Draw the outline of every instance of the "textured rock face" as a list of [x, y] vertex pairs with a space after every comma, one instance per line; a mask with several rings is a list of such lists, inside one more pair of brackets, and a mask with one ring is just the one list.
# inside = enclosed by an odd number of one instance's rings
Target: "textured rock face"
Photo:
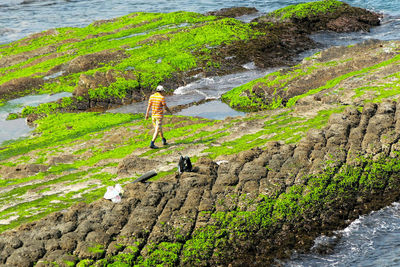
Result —
[[[169, 242], [184, 243], [196, 230], [213, 223], [212, 213], [239, 209], [252, 210], [253, 206], [248, 204], [245, 199], [232, 197], [246, 195], [248, 199], [256, 199], [260, 194], [274, 196], [286, 192], [291, 186], [306, 184], [308, 175], [321, 173], [328, 162], [337, 169], [346, 165], [357, 166], [359, 154], [375, 158], [395, 156], [400, 150], [399, 144], [400, 132], [400, 104], [392, 101], [385, 101], [380, 104], [368, 103], [361, 112], [354, 108], [348, 108], [344, 112], [331, 117], [328, 126], [320, 130], [311, 130], [306, 137], [296, 145], [285, 145], [278, 142], [270, 142], [266, 149], [254, 149], [237, 154], [234, 161], [224, 162], [219, 165], [207, 158], [200, 158], [196, 163], [194, 172], [156, 182], [131, 184], [125, 187], [125, 193], [121, 203], [116, 204], [103, 199], [90, 204], [78, 204], [63, 212], [57, 212], [39, 221], [24, 225], [13, 231], [9, 231], [0, 235], [0, 263], [6, 266], [31, 266], [38, 261], [37, 266], [47, 266], [46, 262], [54, 261], [60, 264], [67, 259], [73, 262], [84, 259], [96, 260], [109, 256], [130, 252], [129, 246], [138, 247], [137, 253], [146, 258], [146, 250], [141, 249], [152, 243]], [[305, 213], [301, 220], [281, 221], [271, 229], [260, 229], [253, 239], [237, 240], [231, 254], [228, 259], [234, 266], [253, 262], [260, 265], [264, 258], [282, 257], [289, 254], [291, 248], [304, 249], [310, 247], [314, 238], [321, 233], [328, 233], [344, 226], [361, 214], [380, 208], [398, 199], [400, 194], [394, 185], [398, 178], [392, 176], [393, 181], [378, 190], [372, 191], [367, 195], [357, 195], [357, 189], [352, 197], [344, 201], [339, 199], [324, 210], [315, 210]], [[133, 156], [120, 163], [119, 171], [124, 172], [134, 169], [136, 165], [146, 166], [150, 161], [142, 162]], [[213, 264], [219, 261], [215, 255], [203, 262]], [[175, 235], [178, 228], [180, 235]]]
[[[136, 81], [137, 79], [136, 75], [129, 71], [122, 73], [114, 70], [110, 70], [106, 72], [96, 72], [92, 75], [81, 74], [79, 78], [78, 86], [74, 89], [73, 94], [76, 105], [71, 110], [86, 110], [91, 108], [95, 108], [108, 109], [113, 107], [138, 101], [141, 101], [143, 98], [143, 94], [134, 87], [130, 88], [124, 92], [125, 97], [120, 98], [116, 97], [110, 98], [111, 97], [102, 98], [100, 97], [94, 98], [89, 97], [89, 91], [94, 90], [99, 87], [108, 87], [113, 83], [117, 81], [117, 78], [122, 78], [126, 80], [132, 80]], [[81, 99], [77, 98], [81, 97]]]
[[[2, 57], [0, 60], [0, 68], [8, 67], [17, 64], [21, 63], [31, 58], [44, 55], [46, 54], [53, 53], [57, 51], [57, 47], [55, 46], [46, 46], [35, 50], [26, 52], [8, 57]], [[36, 35], [36, 38], [41, 36]]]
[[126, 158], [118, 165], [118, 173], [121, 174], [127, 174], [142, 173], [147, 172], [153, 169], [154, 166], [158, 163], [157, 161], [148, 159], [142, 158], [135, 156], [130, 156]]
[[65, 71], [69, 74], [73, 73], [77, 73], [97, 68], [102, 64], [112, 61], [118, 62], [120, 60], [127, 57], [123, 51], [109, 51], [105, 50], [97, 53], [80, 56], [70, 61]]
[[[81, 203], [62, 212], [55, 213], [39, 221], [24, 225], [15, 230], [0, 234], [0, 265], [11, 266], [39, 266], [51, 266], [50, 261], [62, 266], [86, 259], [94, 261], [125, 253], [146, 258], [151, 256], [148, 248], [155, 244], [170, 242], [184, 247], [197, 230], [215, 224], [216, 220], [213, 216], [218, 212], [231, 211], [254, 211], [257, 207], [249, 203], [249, 199], [257, 204], [263, 202], [258, 197], [262, 195], [272, 197], [290, 191], [291, 186], [308, 184], [309, 174], [320, 174], [328, 164], [338, 169], [348, 164], [360, 166], [359, 155], [365, 155], [377, 159], [381, 157], [396, 157], [399, 150], [400, 105], [390, 100], [380, 104], [363, 104], [364, 97], [354, 99], [352, 95], [339, 96], [331, 92], [301, 99], [293, 110], [299, 113], [306, 113], [312, 108], [338, 102], [363, 106], [363, 110], [351, 108], [338, 115], [333, 115], [327, 128], [312, 130], [298, 145], [285, 145], [280, 142], [271, 142], [263, 149], [253, 149], [228, 158], [228, 162], [217, 164], [209, 159], [201, 158], [195, 163], [195, 172], [183, 173], [181, 177], [170, 176], [160, 181], [126, 186], [122, 202], [117, 204], [104, 200], [89, 204]], [[349, 199], [337, 199], [323, 210], [317, 209], [305, 213], [301, 220], [282, 220], [272, 227], [255, 230], [250, 236], [234, 239], [224, 257], [219, 249], [211, 249], [211, 253], [195, 252], [203, 264], [244, 266], [249, 264], [262, 265], [271, 258], [288, 256], [292, 248], [307, 249], [312, 243], [313, 239], [321, 233], [328, 233], [344, 226], [359, 215], [386, 205], [399, 198], [397, 187], [400, 183], [395, 176], [391, 184], [385, 183], [383, 188], [369, 190], [367, 195], [353, 193]], [[312, 85], [321, 86], [327, 80], [334, 78], [337, 73], [345, 74], [346, 67], [339, 69], [327, 66], [328, 71], [321, 71], [289, 84], [289, 92], [295, 95], [302, 93]], [[122, 176], [150, 170], [152, 165], [165, 161], [168, 157], [157, 158], [158, 162], [129, 155], [121, 161], [116, 172]], [[339, 62], [350, 68], [353, 63], [356, 69], [372, 61], [378, 62], [395, 56], [398, 45], [381, 47], [379, 43], [372, 43], [379, 53], [370, 59], [361, 56], [351, 62]], [[81, 76], [82, 86], [76, 89], [76, 95], [84, 96], [89, 89], [99, 84], [106, 85], [115, 78], [112, 72], [104, 73], [97, 72], [92, 76]], [[13, 178], [23, 177], [45, 171], [49, 167], [44, 165], [26, 165], [15, 167], [1, 167], [2, 176]], [[352, 48], [333, 48], [323, 52], [314, 61], [320, 63], [338, 58], [344, 50], [367, 51], [367, 46], [360, 45]], [[280, 43], [279, 52], [296, 45], [295, 39], [302, 35], [291, 36], [291, 31], [287, 30], [285, 39]], [[78, 102], [78, 109], [84, 110], [100, 105], [107, 108], [111, 103], [111, 99], [94, 102]], [[53, 156], [48, 159], [49, 165], [73, 161], [74, 155]], [[387, 67], [385, 72], [375, 71], [372, 77], [380, 77], [397, 72], [397, 65]], [[184, 254], [179, 248], [175, 265], [194, 265], [184, 260]], [[343, 83], [350, 93], [362, 76]], [[244, 54], [248, 50], [244, 47], [228, 53]], [[266, 56], [260, 53], [258, 61], [261, 65]], [[242, 123], [243, 133], [249, 130], [248, 124]], [[256, 48], [262, 48], [265, 43], [260, 42]]]
[[38, 78], [22, 77], [23, 78], [18, 78], [2, 84], [0, 86], [0, 95], [13, 95], [17, 96], [18, 94], [23, 92], [27, 90], [37, 89], [41, 88], [39, 87], [45, 83], [42, 79]]

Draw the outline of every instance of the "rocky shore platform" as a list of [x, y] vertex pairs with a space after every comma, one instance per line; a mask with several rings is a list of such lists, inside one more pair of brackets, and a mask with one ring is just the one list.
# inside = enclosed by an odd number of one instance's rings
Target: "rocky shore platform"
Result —
[[[336, 66], [336, 76], [327, 80], [323, 89], [313, 90], [297, 98], [294, 106], [251, 113], [244, 117], [215, 121], [174, 116], [167, 117], [166, 136], [171, 145], [156, 151], [147, 148], [151, 124], [132, 115], [87, 113], [77, 114], [54, 114], [37, 121], [39, 125], [36, 137], [7, 145], [0, 153], [3, 160], [1, 169], [2, 183], [1, 200], [4, 205], [0, 216], [10, 224], [0, 236], [0, 262], [6, 266], [50, 266], [122, 264], [151, 266], [156, 264], [173, 265], [258, 265], [273, 264], [275, 259], [289, 257], [293, 250], [306, 251], [313, 245], [313, 240], [321, 234], [330, 235], [334, 230], [342, 229], [359, 216], [386, 206], [398, 199], [400, 120], [397, 86], [400, 78], [398, 42], [369, 41], [355, 46], [331, 48], [303, 61], [302, 67]], [[116, 203], [103, 199], [94, 201], [104, 194], [106, 185], [125, 184], [122, 202]], [[179, 153], [191, 156], [194, 164], [194, 171], [176, 175], [176, 166]], [[130, 184], [136, 176], [153, 169], [160, 173], [157, 178], [144, 183]]]
[[[85, 101], [102, 95], [108, 104], [112, 102], [109, 93], [125, 97], [124, 93], [147, 83], [146, 90], [151, 88], [150, 76], [146, 71], [166, 62], [154, 81], [166, 85], [182, 73], [223, 73], [248, 60], [262, 57], [246, 52], [245, 46], [231, 46], [231, 37], [217, 44], [218, 50], [194, 50], [197, 56], [206, 53], [203, 63], [178, 70], [165, 69], [173, 60], [150, 56], [154, 62], [141, 65], [130, 60], [135, 69], [113, 70], [109, 66], [127, 66], [124, 53], [113, 50], [111, 65], [101, 60], [85, 72], [62, 72], [75, 66], [82, 66], [76, 56], [79, 51], [74, 40], [62, 41], [56, 56], [44, 54], [12, 65], [10, 58], [18, 59], [18, 49], [36, 48], [37, 40], [62, 40], [51, 37], [78, 34], [76, 29], [62, 29], [55, 33], [43, 33], [0, 48], [10, 54], [0, 59], [1, 64], [5, 64], [2, 87], [14, 92], [8, 83], [14, 84], [13, 76], [27, 74], [36, 62], [44, 69], [27, 79], [41, 80], [47, 89], [68, 88], [75, 92], [74, 98], [42, 106], [37, 109], [27, 108], [25, 113], [40, 113], [35, 122], [38, 126], [30, 138], [4, 143], [0, 150], [0, 266], [214, 266], [264, 266], [289, 257], [293, 251], [308, 252], [316, 237], [344, 228], [360, 215], [382, 208], [399, 199], [400, 105], [400, 42], [373, 40], [347, 47], [333, 47], [305, 59], [298, 65], [283, 69], [230, 91], [224, 97], [224, 101], [237, 108], [247, 107], [253, 111], [242, 117], [213, 120], [172, 115], [165, 117], [164, 128], [169, 145], [156, 150], [148, 149], [152, 131], [151, 121], [143, 119], [143, 114], [117, 114], [93, 112], [69, 113], [53, 112], [60, 109], [66, 112], [74, 101]], [[292, 29], [297, 32], [302, 30], [295, 24], [326, 25], [303, 30], [304, 36], [327, 25], [348, 25], [348, 21], [357, 22], [362, 29], [379, 23], [379, 14], [353, 8], [341, 2], [331, 0], [318, 2], [314, 5], [303, 4], [270, 14], [252, 26], [224, 16], [225, 9], [212, 18], [192, 13], [169, 14], [165, 25], [159, 14], [135, 14], [120, 19], [95, 23], [89, 27], [92, 35], [86, 35], [88, 29], [82, 29], [87, 50], [96, 49], [93, 38], [110, 38], [110, 47], [132, 37], [143, 46], [176, 55], [161, 44], [174, 41], [171, 34], [201, 31], [203, 26], [211, 24], [221, 30], [246, 33], [232, 43], [244, 45], [261, 42], [265, 35], [260, 33], [259, 27]], [[115, 203], [102, 198], [107, 187], [118, 183], [123, 186], [122, 202]], [[194, 168], [192, 172], [177, 173], [177, 163], [180, 155], [191, 156]], [[144, 183], [132, 183], [136, 178], [153, 169], [159, 174]], [[96, 86], [96, 77], [112, 80], [114, 73], [120, 75], [112, 84]], [[56, 60], [60, 65], [50, 73], [45, 59]], [[361, 17], [342, 17], [350, 10], [364, 13]], [[277, 55], [273, 52], [258, 62], [265, 64]], [[168, 25], [183, 14], [185, 21], [175, 22], [172, 30]], [[231, 56], [238, 58], [233, 65], [223, 63]], [[116, 21], [124, 25], [120, 31], [112, 27]], [[155, 31], [155, 35], [140, 34], [142, 30]], [[191, 61], [192, 55], [187, 55], [179, 64]], [[322, 14], [330, 17], [329, 21], [316, 18]], [[145, 98], [146, 92], [141, 90], [137, 100]], [[111, 27], [106, 35], [101, 27]], [[61, 76], [50, 76], [61, 70]], [[278, 46], [283, 52], [288, 46]], [[24, 70], [25, 63], [33, 65]], [[7, 93], [6, 99], [15, 96]], [[232, 14], [244, 14], [236, 10]], [[96, 58], [93, 52], [88, 58]]]
[[[172, 175], [154, 182], [126, 184], [122, 202], [116, 203], [103, 199], [89, 204], [81, 203], [61, 212], [56, 212], [38, 221], [26, 224], [0, 235], [0, 261], [7, 266], [59, 266], [71, 266], [68, 264], [93, 264], [97, 266], [114, 263], [121, 263], [151, 266], [156, 264], [177, 265], [222, 265], [243, 266], [262, 265], [275, 259], [289, 256], [292, 250], [307, 251], [317, 236], [341, 229], [359, 216], [386, 206], [400, 199], [399, 187], [400, 117], [400, 104], [393, 101], [385, 101], [379, 104], [369, 103], [360, 111], [356, 108], [346, 108], [344, 112], [332, 115], [327, 126], [319, 130], [312, 130], [296, 145], [286, 145], [280, 142], [268, 142], [264, 149], [253, 149], [239, 153], [221, 162], [215, 162], [208, 158], [198, 158], [193, 172], [185, 172], [178, 176]], [[119, 166], [120, 172], [128, 171], [130, 165], [127, 160]]]
[[371, 27], [379, 25], [381, 15], [334, 0], [297, 5], [272, 12], [249, 23], [244, 23], [234, 17], [254, 13], [257, 9], [241, 7], [226, 9], [204, 15], [192, 12], [154, 13], [134, 13], [123, 17], [102, 21], [97, 21], [84, 28], [58, 28], [35, 34], [15, 42], [0, 46], [0, 99], [4, 101], [33, 93], [41, 93], [72, 92], [74, 96], [34, 109], [23, 110], [23, 116], [35, 113], [63, 112], [70, 111], [104, 110], [133, 102], [143, 101], [158, 84], [163, 84], [171, 94], [173, 89], [203, 77], [217, 76], [245, 70], [243, 65], [250, 62], [262, 68], [292, 65], [296, 63], [295, 57], [301, 52], [318, 46], [308, 35], [314, 32], [324, 30], [340, 32], [361, 31], [368, 31]]

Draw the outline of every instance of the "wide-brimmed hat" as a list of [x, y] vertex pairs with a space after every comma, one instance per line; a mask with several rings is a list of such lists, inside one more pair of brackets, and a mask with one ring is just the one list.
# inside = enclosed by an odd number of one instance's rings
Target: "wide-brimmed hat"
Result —
[[162, 85], [158, 85], [160, 86], [157, 86], [156, 91], [159, 92], [165, 91], [164, 87]]

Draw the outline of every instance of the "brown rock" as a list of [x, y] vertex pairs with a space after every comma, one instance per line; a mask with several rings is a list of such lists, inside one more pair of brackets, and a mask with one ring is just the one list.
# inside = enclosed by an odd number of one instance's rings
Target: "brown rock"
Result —
[[45, 165], [37, 164], [24, 164], [15, 167], [3, 166], [0, 170], [0, 176], [1, 176], [6, 179], [10, 179], [26, 177], [32, 176], [40, 172], [42, 172], [46, 171], [49, 167]]
[[239, 174], [239, 176], [240, 182], [244, 182], [252, 180], [259, 180], [266, 177], [267, 175], [267, 168], [262, 166], [256, 165], [252, 162], [250, 162], [245, 164]]
[[47, 241], [45, 245], [45, 249], [47, 252], [47, 253], [55, 251], [60, 249], [60, 247], [59, 240], [57, 239], [51, 239]]
[[67, 154], [68, 155], [64, 155], [53, 157], [52, 156], [49, 160], [49, 164], [50, 166], [55, 165], [62, 163], [66, 164], [67, 163], [71, 163], [75, 161], [76, 157], [75, 155]]
[[66, 73], [77, 73], [86, 71], [91, 69], [98, 68], [100, 64], [109, 63], [110, 61], [117, 62], [122, 59], [127, 57], [123, 51], [115, 51], [105, 50], [100, 52], [80, 56], [70, 61], [66, 69]]
[[21, 267], [28, 267], [33, 266], [35, 262], [37, 262], [40, 258], [44, 256], [46, 250], [42, 247], [36, 246], [30, 246], [28, 247], [23, 247], [16, 250], [15, 250], [7, 260], [6, 265], [10, 266]]
[[[286, 22], [290, 22], [295, 24], [307, 31], [312, 32], [327, 30], [338, 32], [361, 31], [359, 30], [368, 31], [373, 26], [378, 26], [380, 23], [380, 19], [381, 15], [361, 8], [351, 6], [345, 3], [344, 3], [333, 12], [322, 12], [316, 13], [312, 12], [304, 17], [298, 17], [295, 15], [288, 19], [285, 19]], [[275, 18], [268, 15], [255, 19], [259, 22], [274, 22]]]
[[158, 163], [157, 161], [131, 155], [122, 160], [122, 161], [118, 166], [118, 173], [121, 174], [130, 174], [144, 173], [154, 169], [154, 168]]
[[34, 50], [30, 51], [23, 52], [18, 54], [0, 58], [0, 68], [4, 68], [18, 64], [26, 61], [31, 58], [47, 54], [56, 52], [58, 47], [54, 46], [45, 46]]
[[97, 244], [85, 241], [81, 241], [83, 242], [79, 242], [77, 247], [75, 251], [74, 250], [74, 255], [81, 259], [95, 259], [93, 260], [100, 259], [105, 253], [105, 252], [102, 246], [100, 246]]
[[223, 8], [219, 10], [215, 11], [207, 12], [205, 15], [217, 16], [234, 18], [239, 17], [244, 15], [248, 15], [253, 14], [258, 12], [259, 11], [255, 8], [243, 7], [233, 7], [229, 8]]
[[4, 83], [0, 85], [0, 96], [9, 95], [15, 94], [27, 91], [31, 91], [34, 89], [38, 89], [42, 86], [44, 82], [42, 79], [38, 78], [25, 77], [21, 77]]
[[60, 246], [62, 250], [68, 253], [70, 253], [74, 251], [76, 247], [77, 243], [76, 234], [72, 233], [66, 233], [68, 234], [64, 234], [60, 239]]

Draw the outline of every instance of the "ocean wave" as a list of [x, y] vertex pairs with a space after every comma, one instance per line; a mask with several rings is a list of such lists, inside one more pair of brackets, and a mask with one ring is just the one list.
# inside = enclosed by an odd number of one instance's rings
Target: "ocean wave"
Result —
[[0, 28], [0, 36], [4, 36], [9, 35], [13, 33], [14, 33], [18, 32], [14, 29], [10, 28]]
[[3, 2], [0, 4], [0, 8], [15, 8], [19, 6], [28, 6], [34, 4], [39, 4], [43, 5], [44, 4], [46, 5], [50, 3], [50, 4], [54, 4], [58, 1], [54, 0], [47, 1], [35, 0], [20, 0], [18, 1], [12, 0], [1, 1]]
[[400, 238], [400, 203], [396, 202], [389, 206], [377, 211], [372, 212], [367, 215], [361, 216], [346, 228], [340, 231], [336, 231], [334, 235], [329, 237], [325, 236], [320, 236], [314, 241], [314, 245], [309, 254], [295, 254], [290, 261], [285, 262], [281, 264], [287, 267], [302, 266], [310, 266], [398, 266], [399, 257], [400, 248], [398, 245]]
[[25, 5], [30, 6], [28, 5], [43, 6], [50, 6], [58, 4], [67, 3], [72, 3], [81, 2], [82, 0], [43, 0], [21, 0], [18, 2], [16, 4], [14, 0], [13, 4], [16, 5]]
[[19, 4], [24, 5], [31, 4], [36, 2], [40, 2], [41, 1], [31, 0], [25, 0], [23, 1]]

